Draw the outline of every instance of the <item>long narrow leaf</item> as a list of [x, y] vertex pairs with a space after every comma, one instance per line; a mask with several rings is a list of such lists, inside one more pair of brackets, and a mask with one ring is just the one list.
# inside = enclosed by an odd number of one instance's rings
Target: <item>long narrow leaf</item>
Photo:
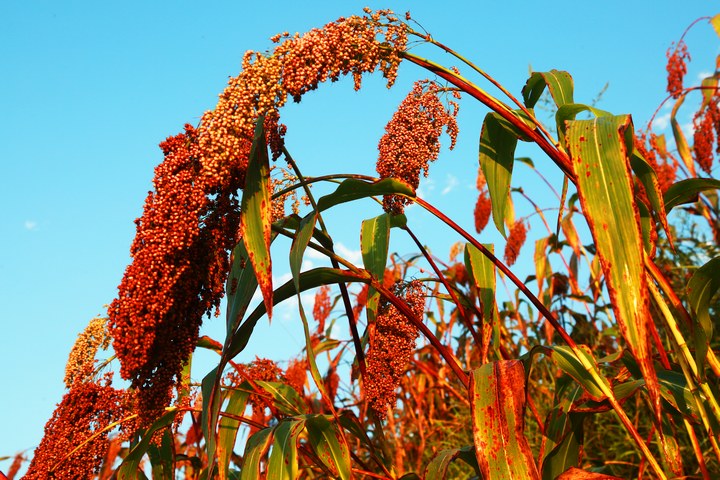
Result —
[[539, 475], [532, 453], [524, 432], [525, 388], [525, 374], [522, 362], [517, 360], [509, 360], [486, 364], [470, 373], [470, 400], [474, 441], [478, 463], [484, 478], [490, 478], [494, 480], [511, 479], [538, 479]]
[[[271, 201], [269, 160], [263, 127], [263, 116], [257, 120], [254, 138], [248, 162], [246, 182], [241, 201], [240, 233], [261, 290], [269, 318], [272, 313], [272, 269], [270, 252], [271, 234]], [[235, 321], [231, 317], [230, 322]]]
[[299, 435], [302, 433], [305, 425], [305, 419], [287, 419], [280, 422], [274, 429], [274, 439], [268, 461], [267, 472], [267, 480], [296, 480], [298, 473], [297, 444]]
[[607, 116], [589, 120], [578, 120], [568, 123], [567, 136], [567, 147], [577, 179], [577, 187], [583, 210], [594, 240], [603, 270], [614, 313], [622, 334], [641, 369], [658, 419], [661, 411], [657, 378], [652, 359], [647, 323], [651, 319], [644, 267], [643, 239], [639, 223], [639, 212], [634, 198], [629, 156], [633, 143], [632, 124], [629, 116]]
[[[227, 480], [229, 475], [229, 467], [238, 431], [241, 421], [225, 416], [220, 419], [216, 451], [218, 459], [218, 475], [221, 480]], [[245, 391], [232, 389], [227, 392], [228, 402], [224, 412], [236, 416], [242, 415], [245, 410], [249, 393]]]
[[331, 417], [323, 415], [312, 415], [307, 418], [306, 423], [306, 427], [310, 444], [313, 449], [324, 465], [328, 467], [333, 474], [343, 480], [349, 480], [352, 476], [351, 467], [350, 452], [343, 434], [336, 424], [331, 422]]
[[479, 152], [479, 163], [485, 177], [492, 204], [492, 216], [497, 229], [505, 238], [506, 234], [504, 222], [510, 194], [510, 185], [514, 161], [514, 155], [518, 137], [511, 129], [507, 128], [505, 123], [501, 123], [499, 114], [492, 112], [487, 114], [483, 122], [480, 139]]
[[[360, 242], [364, 268], [373, 276], [378, 279], [382, 279], [384, 274], [387, 260], [390, 236], [390, 218], [388, 214], [383, 214], [379, 216], [362, 221]], [[370, 287], [367, 298], [366, 309], [368, 317], [368, 322], [373, 322], [377, 312], [380, 296], [375, 288]]]
[[696, 271], [691, 278], [687, 288], [689, 303], [696, 316], [695, 341], [696, 361], [701, 379], [705, 378], [704, 368], [708, 349], [713, 336], [713, 323], [709, 314], [709, 308], [710, 302], [714, 295], [720, 288], [720, 256], [710, 260]]

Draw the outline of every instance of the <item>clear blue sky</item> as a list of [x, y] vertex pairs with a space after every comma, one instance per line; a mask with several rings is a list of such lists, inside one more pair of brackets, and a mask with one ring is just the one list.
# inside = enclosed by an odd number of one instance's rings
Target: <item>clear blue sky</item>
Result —
[[[462, 52], [519, 95], [530, 65], [540, 71], [555, 68], [569, 70], [576, 81], [576, 102], [590, 102], [606, 83], [610, 83], [599, 107], [617, 113], [633, 113], [636, 125], [643, 125], [664, 97], [665, 50], [696, 17], [718, 13], [718, 3], [697, 1], [605, 2], [556, 1], [547, 3], [511, 1], [399, 2], [252, 2], [230, 1], [118, 2], [6, 0], [0, 11], [0, 161], [0, 322], [3, 342], [0, 352], [0, 457], [36, 447], [44, 425], [63, 395], [63, 364], [78, 332], [114, 298], [134, 233], [133, 220], [140, 215], [155, 165], [163, 158], [157, 144], [187, 122], [196, 124], [204, 111], [213, 107], [229, 76], [237, 75], [244, 50], [270, 48], [269, 36], [282, 31], [301, 32], [345, 15], [359, 14], [366, 3], [373, 8], [389, 7], [402, 14], [408, 10], [438, 39]], [[290, 149], [308, 173], [350, 171], [373, 174], [376, 145], [386, 121], [413, 81], [428, 75], [410, 64], [402, 66], [397, 87], [388, 93], [381, 79], [369, 79], [360, 94], [347, 82], [324, 86], [284, 112]], [[433, 182], [422, 185], [428, 200], [453, 209], [453, 215], [469, 227], [474, 199], [477, 145], [483, 110], [463, 105], [459, 146], [432, 167]], [[708, 25], [693, 29], [687, 40], [693, 59], [688, 76], [694, 77], [712, 67], [719, 43]], [[264, 335], [253, 341], [241, 361], [260, 355], [287, 359], [299, 349], [300, 342]], [[433, 234], [438, 226], [422, 218], [417, 225], [442, 258], [452, 240]], [[337, 233], [348, 249], [357, 249], [358, 225]], [[220, 336], [222, 320], [209, 320], [208, 332]], [[276, 336], [292, 328], [280, 320]], [[536, 165], [548, 161], [533, 153]], [[524, 187], [531, 195], [537, 180]]]

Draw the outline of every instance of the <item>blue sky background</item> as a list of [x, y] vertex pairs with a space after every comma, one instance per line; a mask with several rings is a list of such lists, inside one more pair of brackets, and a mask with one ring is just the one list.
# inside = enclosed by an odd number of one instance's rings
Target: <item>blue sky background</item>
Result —
[[[157, 163], [163, 159], [157, 143], [181, 130], [185, 122], [196, 124], [204, 111], [212, 108], [230, 76], [238, 74], [243, 51], [269, 49], [271, 35], [283, 31], [302, 32], [345, 15], [360, 14], [363, 6], [408, 11], [439, 40], [468, 56], [518, 96], [530, 70], [566, 69], [574, 76], [577, 102], [588, 103], [609, 83], [599, 107], [615, 113], [632, 113], [637, 128], [644, 125], [665, 95], [665, 51], [695, 17], [718, 13], [718, 3], [705, 1], [603, 2], [554, 1], [539, 7], [538, 2], [504, 1], [406, 2], [241, 2], [237, 1], [117, 2], [6, 0], [0, 8], [0, 157], [0, 323], [3, 341], [0, 350], [0, 457], [36, 447], [44, 425], [62, 396], [64, 364], [76, 336], [114, 297], [128, 259], [135, 218], [139, 216]], [[283, 120], [288, 126], [288, 147], [307, 174], [346, 172], [373, 174], [377, 142], [389, 117], [415, 80], [428, 75], [410, 64], [402, 65], [397, 85], [389, 92], [381, 78], [368, 78], [359, 94], [348, 80], [324, 86], [283, 111]], [[484, 111], [466, 100], [461, 109], [459, 142], [454, 152], [444, 150], [428, 181], [421, 185], [422, 194], [471, 229], [478, 138]], [[271, 330], [264, 328], [239, 359], [246, 362], [256, 355], [284, 359], [301, 349], [294, 313], [280, 310]], [[359, 220], [381, 213], [371, 202], [342, 210], [329, 220], [340, 246], [357, 259]], [[695, 27], [686, 39], [693, 57], [688, 78], [693, 81], [713, 68], [719, 42], [708, 24]], [[441, 258], [455, 240], [436, 222], [412, 208], [414, 228]], [[519, 167], [515, 184], [541, 199], [549, 198], [536, 177]], [[523, 152], [546, 172], [554, 171], [548, 160], [535, 151]], [[222, 319], [207, 320], [204, 333], [222, 337]], [[417, 51], [452, 66], [450, 57], [425, 49]], [[494, 243], [499, 237], [488, 229], [481, 241]], [[662, 111], [657, 127], [665, 128], [667, 111]]]

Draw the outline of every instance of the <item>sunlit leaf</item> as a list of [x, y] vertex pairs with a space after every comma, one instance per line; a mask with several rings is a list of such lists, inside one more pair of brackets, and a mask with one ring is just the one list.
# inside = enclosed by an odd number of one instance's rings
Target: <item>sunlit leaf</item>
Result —
[[599, 473], [587, 471], [576, 467], [572, 467], [564, 472], [555, 479], [558, 480], [622, 480], [622, 478], [603, 473]]
[[467, 447], [445, 449], [437, 453], [426, 467], [424, 473], [424, 479], [447, 479], [448, 469], [451, 463], [457, 459], [461, 459], [473, 467], [477, 474], [479, 472], [479, 468], [477, 464], [477, 460], [472, 446], [465, 446]]
[[578, 351], [595, 370], [595, 372], [588, 371], [572, 349], [568, 346], [562, 345], [558, 345], [547, 349], [548, 354], [561, 370], [572, 377], [586, 392], [591, 397], [597, 401], [602, 401], [605, 397], [603, 389], [597, 382], [595, 377], [603, 378], [608, 389], [609, 384], [600, 373], [595, 360], [587, 346], [581, 345], [578, 346]]
[[[221, 416], [219, 424], [219, 429], [217, 442], [218, 474], [220, 480], [226, 480], [229, 476], [229, 468], [238, 431], [240, 425], [240, 421], [226, 416]], [[249, 393], [242, 390], [231, 389], [227, 391], [227, 405], [224, 410], [225, 413], [236, 416], [241, 416], [245, 410]]]
[[153, 423], [143, 434], [141, 439], [130, 451], [124, 459], [117, 471], [117, 480], [136, 480], [138, 477], [138, 471], [142, 458], [147, 452], [155, 433], [170, 426], [177, 413], [177, 409], [166, 413]]
[[297, 447], [298, 438], [304, 429], [305, 423], [305, 419], [285, 419], [278, 424], [274, 429], [273, 433], [274, 438], [268, 460], [267, 471], [267, 480], [296, 480], [298, 473]]
[[473, 435], [477, 461], [484, 478], [491, 478], [495, 480], [508, 479], [537, 479], [539, 476], [533, 455], [525, 435], [524, 417], [525, 405], [525, 373], [522, 362], [518, 360], [508, 360], [486, 364], [472, 371], [470, 375], [470, 401], [472, 420]]
[[664, 196], [665, 205], [668, 212], [676, 206], [697, 201], [699, 193], [711, 190], [720, 189], [720, 180], [709, 178], [692, 178], [679, 181], [669, 187]]
[[294, 388], [286, 384], [278, 382], [270, 382], [258, 380], [254, 382], [273, 397], [273, 405], [283, 413], [291, 416], [306, 413], [307, 408], [306, 404]]
[[531, 108], [535, 106], [546, 86], [547, 86], [554, 101], [557, 107], [573, 103], [573, 80], [571, 76], [568, 72], [553, 69], [548, 72], [533, 72], [523, 88], [522, 93], [525, 106]]
[[415, 198], [415, 191], [408, 185], [400, 181], [393, 178], [386, 178], [375, 182], [369, 182], [357, 179], [348, 179], [343, 181], [334, 192], [320, 198], [317, 203], [318, 212], [321, 212], [339, 204], [373, 196], [388, 195], [392, 194], [401, 195], [411, 198]]
[[651, 318], [644, 266], [645, 256], [637, 206], [634, 197], [629, 155], [632, 151], [634, 139], [630, 116], [606, 116], [590, 120], [579, 120], [568, 122], [567, 143], [577, 181], [578, 194], [582, 205], [582, 209], [591, 231], [604, 274], [614, 313], [622, 335], [641, 368], [653, 403], [655, 415], [659, 417], [661, 411], [657, 377], [653, 363], [647, 323]]
[[498, 230], [504, 237], [506, 236], [504, 223], [510, 192], [510, 186], [514, 161], [514, 154], [517, 143], [517, 135], [502, 122], [498, 114], [492, 112], [487, 114], [484, 120], [481, 132], [479, 151], [479, 162], [487, 182], [488, 189], [491, 199], [493, 220]]
[[[382, 281], [387, 261], [390, 236], [390, 217], [387, 213], [380, 216], [365, 220], [362, 223], [360, 240], [363, 263], [364, 267], [373, 277]], [[367, 298], [366, 309], [369, 323], [374, 321], [379, 303], [380, 295], [375, 288], [370, 287]]]
[[227, 296], [227, 315], [226, 320], [227, 332], [229, 333], [235, 330], [244, 316], [258, 285], [257, 279], [249, 261], [249, 257], [244, 242], [239, 242], [234, 248], [231, 255], [231, 269], [228, 276], [226, 288]]
[[344, 437], [336, 425], [326, 415], [313, 415], [307, 417], [306, 424], [309, 442], [314, 451], [325, 466], [329, 468], [333, 475], [345, 480], [352, 478], [350, 452]]
[[[264, 117], [260, 116], [256, 124], [255, 134], [248, 162], [246, 181], [241, 201], [240, 235], [244, 244], [262, 294], [269, 318], [272, 313], [272, 270], [270, 250], [271, 236], [271, 201], [269, 160], [263, 125]], [[231, 323], [236, 321], [236, 317], [230, 317], [227, 322]]]
[[273, 428], [266, 428], [257, 432], [248, 439], [245, 448], [243, 456], [243, 461], [240, 478], [242, 480], [256, 480], [261, 478], [261, 461], [269, 449], [272, 438]]
[[695, 341], [696, 360], [701, 378], [704, 378], [704, 368], [708, 349], [713, 336], [713, 324], [709, 312], [710, 303], [714, 295], [720, 288], [720, 257], [715, 257], [696, 270], [688, 284], [687, 291], [689, 303], [696, 316]]

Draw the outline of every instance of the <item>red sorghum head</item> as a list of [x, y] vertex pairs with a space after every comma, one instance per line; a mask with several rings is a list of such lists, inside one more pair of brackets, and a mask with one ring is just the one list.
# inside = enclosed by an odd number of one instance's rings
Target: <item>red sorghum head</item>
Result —
[[492, 205], [489, 197], [483, 190], [479, 195], [475, 206], [474, 213], [475, 228], [477, 233], [480, 234], [488, 224], [492, 210]]
[[[417, 330], [413, 323], [391, 304], [386, 300], [382, 300], [372, 334], [369, 340], [369, 348], [366, 359], [367, 374], [363, 386], [366, 402], [381, 419], [386, 416], [388, 407], [394, 407], [396, 399], [396, 390], [404, 373], [415, 348], [415, 342], [418, 336]], [[422, 285], [418, 280], [405, 284], [398, 282], [393, 289], [395, 294], [404, 299], [417, 319], [423, 318], [425, 300]]]
[[[416, 82], [411, 92], [406, 96], [385, 128], [386, 132], [378, 144], [379, 154], [376, 169], [381, 178], [394, 178], [403, 181], [414, 189], [418, 187], [421, 173], [428, 174], [429, 162], [437, 159], [440, 147], [439, 138], [444, 128], [451, 139], [450, 149], [454, 147], [458, 131], [456, 119], [457, 103], [453, 101], [448, 102], [454, 107], [450, 112], [438, 97], [440, 87], [436, 83], [427, 81]], [[394, 213], [402, 213], [410, 200], [400, 196], [385, 196], [383, 203], [385, 210]]]
[[690, 61], [690, 56], [688, 52], [687, 46], [682, 39], [675, 45], [671, 45], [666, 54], [668, 61], [666, 66], [667, 74], [667, 92], [677, 99], [681, 94], [683, 90], [683, 79], [687, 71], [686, 61]]
[[716, 119], [714, 117], [718, 111], [717, 107], [714, 103], [710, 103], [716, 108], [709, 107], [697, 112], [694, 119], [694, 127], [695, 129], [693, 137], [694, 142], [693, 147], [695, 160], [702, 170], [709, 175], [711, 174], [713, 159], [714, 155], [713, 148], [715, 142], [716, 126]]
[[525, 224], [521, 219], [515, 222], [510, 231], [506, 245], [504, 255], [505, 262], [508, 266], [512, 266], [516, 261], [519, 255], [521, 249], [525, 242], [527, 233], [527, 228]]

